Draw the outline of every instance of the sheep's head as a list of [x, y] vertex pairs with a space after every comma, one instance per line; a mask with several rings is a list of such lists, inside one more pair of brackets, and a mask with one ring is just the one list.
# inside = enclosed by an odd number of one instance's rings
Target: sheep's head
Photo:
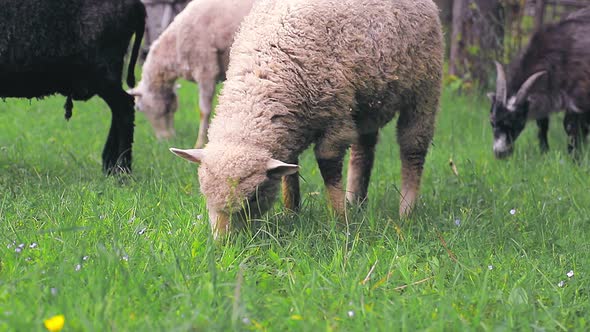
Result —
[[199, 163], [199, 178], [201, 191], [206, 198], [211, 225], [215, 235], [226, 233], [233, 227], [242, 225], [246, 218], [257, 218], [271, 207], [279, 187], [280, 177], [296, 173], [298, 169], [298, 165], [288, 164], [272, 158], [269, 152], [259, 148], [248, 146], [238, 146], [210, 144], [204, 149], [181, 150], [172, 148], [171, 151], [177, 155], [192, 162]]
[[135, 98], [135, 106], [136, 110], [145, 114], [152, 126], [158, 139], [167, 139], [175, 136], [174, 125], [174, 114], [178, 107], [177, 97], [173, 88], [150, 89], [141, 81], [137, 87], [127, 92]]
[[533, 74], [523, 83], [516, 94], [508, 96], [506, 77], [502, 65], [496, 62], [497, 75], [496, 92], [487, 94], [492, 103], [491, 107], [490, 122], [493, 129], [494, 139], [493, 150], [496, 157], [500, 159], [510, 156], [513, 151], [515, 141], [524, 128], [527, 120], [530, 97], [530, 90], [538, 79], [545, 73], [544, 71]]

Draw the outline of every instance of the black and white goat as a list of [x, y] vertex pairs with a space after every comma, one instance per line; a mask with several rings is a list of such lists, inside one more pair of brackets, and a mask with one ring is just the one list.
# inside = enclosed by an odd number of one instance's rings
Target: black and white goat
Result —
[[536, 120], [539, 130], [540, 151], [545, 152], [549, 148], [547, 137], [550, 113], [565, 110], [564, 129], [569, 137], [568, 152], [573, 153], [588, 133], [590, 122], [590, 10], [586, 8], [574, 13], [562, 21], [543, 27], [533, 35], [522, 56], [511, 64], [508, 80], [501, 64], [496, 62], [497, 73], [496, 92], [488, 94], [492, 102], [490, 122], [493, 128], [494, 140], [493, 150], [497, 158], [503, 158], [512, 154], [515, 141], [524, 128], [527, 120]]
[[66, 118], [70, 118], [74, 100], [86, 100], [95, 95], [100, 96], [110, 107], [112, 114], [111, 128], [103, 152], [103, 170], [108, 173], [130, 172], [134, 119], [134, 99], [123, 90], [121, 80], [125, 57], [131, 38], [136, 34], [127, 74], [127, 83], [131, 86], [135, 85], [134, 68], [138, 55], [145, 24], [145, 9], [140, 0], [63, 0], [57, 1], [35, 0], [0, 0], [0, 98], [38, 98], [57, 93], [68, 97], [65, 104]]

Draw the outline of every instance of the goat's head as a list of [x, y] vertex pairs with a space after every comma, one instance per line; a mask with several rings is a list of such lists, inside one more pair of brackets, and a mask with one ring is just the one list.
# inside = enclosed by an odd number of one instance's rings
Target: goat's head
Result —
[[538, 72], [528, 77], [515, 94], [508, 96], [506, 76], [503, 68], [501, 64], [496, 62], [497, 75], [496, 88], [496, 93], [489, 93], [488, 96], [492, 102], [490, 116], [490, 121], [493, 129], [494, 139], [493, 150], [496, 157], [500, 159], [510, 156], [513, 151], [515, 141], [524, 128], [527, 120], [529, 101], [529, 92], [538, 79], [547, 72], [544, 71]]

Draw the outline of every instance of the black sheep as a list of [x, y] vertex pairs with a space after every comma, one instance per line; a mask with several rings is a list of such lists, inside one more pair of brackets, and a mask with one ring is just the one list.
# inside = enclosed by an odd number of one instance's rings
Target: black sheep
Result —
[[121, 80], [125, 57], [131, 38], [136, 34], [127, 74], [127, 84], [132, 87], [135, 83], [134, 70], [145, 25], [145, 7], [139, 0], [0, 0], [0, 98], [38, 98], [57, 93], [66, 96], [66, 119], [70, 118], [73, 105], [72, 100], [87, 100], [95, 95], [100, 96], [110, 107], [112, 114], [111, 128], [103, 151], [103, 170], [108, 173], [131, 172], [131, 151], [133, 139], [134, 113], [134, 99], [123, 90]]

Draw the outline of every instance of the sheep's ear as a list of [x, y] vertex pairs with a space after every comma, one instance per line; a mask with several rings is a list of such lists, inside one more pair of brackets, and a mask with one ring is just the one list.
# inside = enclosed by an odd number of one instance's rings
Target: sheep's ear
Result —
[[204, 157], [204, 153], [203, 149], [191, 149], [185, 150], [173, 148], [168, 149], [176, 155], [182, 158], [195, 163], [201, 163]]
[[274, 159], [270, 159], [267, 163], [267, 175], [270, 177], [279, 178], [285, 176], [294, 174], [298, 172], [300, 166], [293, 164], [288, 164], [278, 160]]
[[127, 91], [128, 94], [135, 97], [141, 97], [142, 95], [142, 93], [141, 92], [136, 89], [138, 88], [133, 88], [135, 89], [131, 89]]
[[493, 92], [488, 92], [486, 95], [488, 99], [492, 102], [496, 101], [495, 100], [496, 94]]

